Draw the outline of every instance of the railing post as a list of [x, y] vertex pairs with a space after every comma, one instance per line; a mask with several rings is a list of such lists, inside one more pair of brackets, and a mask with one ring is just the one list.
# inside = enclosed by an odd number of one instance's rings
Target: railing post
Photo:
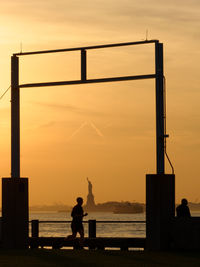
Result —
[[37, 238], [38, 236], [39, 238], [39, 220], [32, 220], [31, 223], [31, 237]]
[[[96, 238], [96, 220], [88, 220], [88, 233], [89, 239], [91, 238]], [[89, 246], [88, 246], [90, 250], [95, 249], [96, 247], [95, 243], [94, 243], [92, 239], [91, 241], [89, 240]]]
[[96, 220], [89, 220], [88, 222], [89, 230], [88, 228], [89, 238], [96, 238]]
[[[34, 238], [38, 238], [39, 236], [39, 220], [32, 220], [31, 223], [31, 237]], [[33, 239], [32, 238], [31, 243], [30, 245], [31, 249], [37, 248], [39, 247], [38, 242], [37, 240]]]

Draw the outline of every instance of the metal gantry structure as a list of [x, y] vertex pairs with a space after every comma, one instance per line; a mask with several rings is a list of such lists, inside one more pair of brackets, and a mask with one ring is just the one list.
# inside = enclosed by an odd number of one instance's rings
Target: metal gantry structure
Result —
[[[20, 178], [20, 88], [52, 86], [71, 85], [94, 83], [115, 82], [132, 80], [151, 79], [155, 79], [156, 107], [156, 164], [157, 174], [165, 174], [165, 156], [164, 139], [166, 138], [165, 133], [165, 124], [164, 105], [163, 80], [164, 76], [163, 71], [163, 44], [156, 40], [148, 40], [144, 41], [132, 42], [109, 44], [83, 47], [62, 49], [15, 53], [11, 59], [11, 178]], [[102, 49], [116, 47], [140, 45], [144, 45], [146, 44], [155, 44], [155, 73], [151, 74], [132, 76], [125, 76], [105, 78], [91, 79], [87, 79], [87, 50]], [[48, 82], [37, 83], [19, 84], [19, 57], [29, 55], [35, 55], [53, 53], [69, 52], [72, 51], [80, 51], [81, 67], [81, 76], [79, 80]]]

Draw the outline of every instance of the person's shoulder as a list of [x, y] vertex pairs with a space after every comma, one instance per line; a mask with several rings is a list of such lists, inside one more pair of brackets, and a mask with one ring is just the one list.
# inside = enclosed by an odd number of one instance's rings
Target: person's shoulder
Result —
[[77, 209], [77, 206], [79, 205], [75, 205], [72, 209], [72, 211]]

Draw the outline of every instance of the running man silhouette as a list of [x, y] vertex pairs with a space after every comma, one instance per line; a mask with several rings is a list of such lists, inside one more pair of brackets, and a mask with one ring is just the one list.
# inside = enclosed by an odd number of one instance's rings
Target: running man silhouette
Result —
[[82, 206], [83, 202], [83, 198], [79, 197], [75, 200], [77, 201], [77, 205], [74, 206], [71, 213], [72, 219], [71, 227], [72, 231], [72, 235], [68, 236], [68, 239], [75, 239], [78, 232], [80, 235], [80, 243], [81, 247], [83, 245], [84, 237], [84, 229], [82, 221], [83, 217], [88, 215], [88, 213], [84, 213]]

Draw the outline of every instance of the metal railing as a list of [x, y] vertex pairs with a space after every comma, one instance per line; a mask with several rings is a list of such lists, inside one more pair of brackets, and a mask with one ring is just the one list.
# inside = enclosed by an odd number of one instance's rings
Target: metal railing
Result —
[[[120, 221], [102, 220], [90, 220], [86, 221], [83, 221], [84, 224], [88, 224], [88, 237], [91, 238], [95, 238], [96, 236], [97, 223], [98, 224], [146, 224], [146, 221], [142, 220], [137, 220], [132, 221], [128, 220]], [[28, 221], [30, 222], [28, 223], [31, 224], [31, 237], [39, 237], [40, 229], [39, 225], [42, 224], [71, 224], [71, 221], [66, 221], [58, 220], [60, 221], [46, 220], [41, 220], [43, 221], [35, 220]], [[141, 230], [136, 230], [139, 231]]]

